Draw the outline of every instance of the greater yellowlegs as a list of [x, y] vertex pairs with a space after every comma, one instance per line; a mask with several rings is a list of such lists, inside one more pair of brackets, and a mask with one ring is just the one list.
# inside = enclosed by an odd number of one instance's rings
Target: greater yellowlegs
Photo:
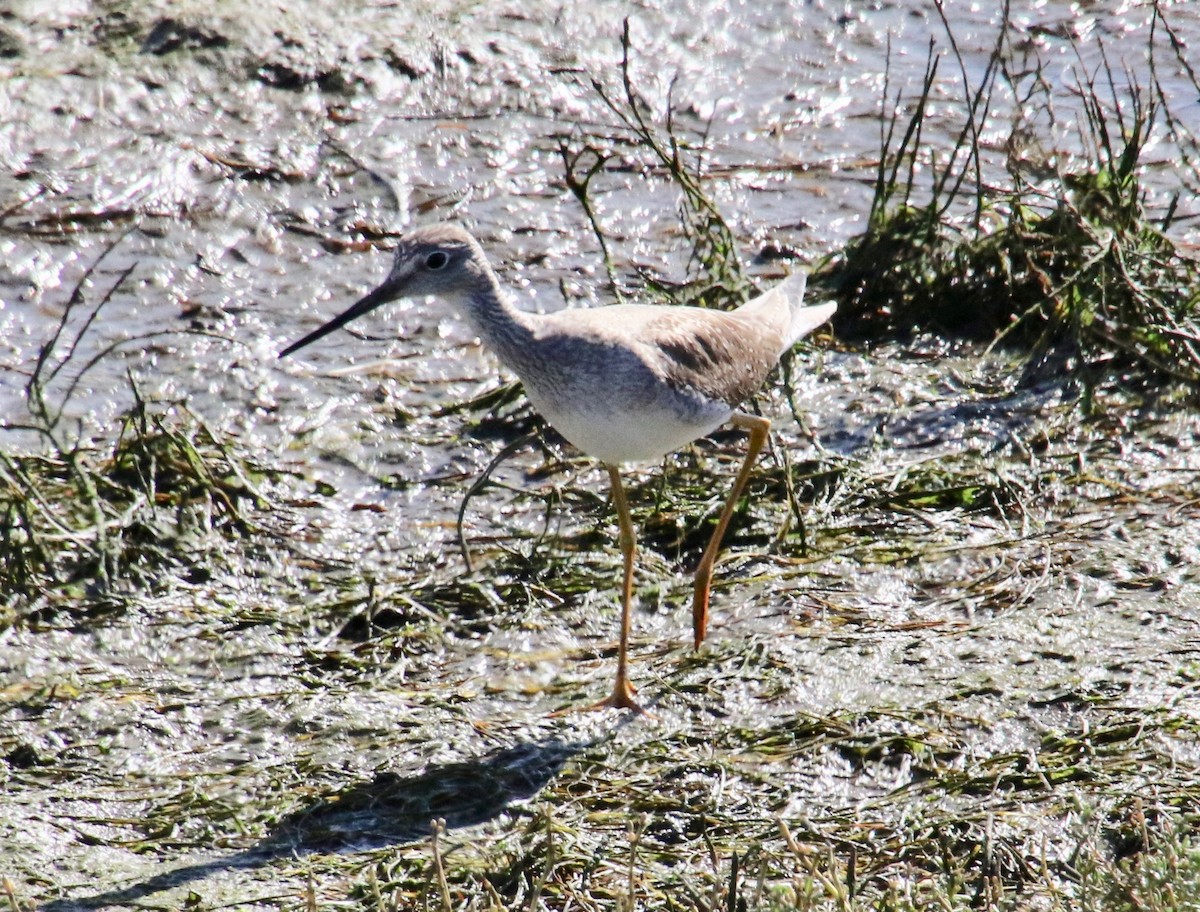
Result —
[[530, 401], [567, 440], [605, 465], [611, 481], [624, 561], [621, 626], [615, 686], [609, 698], [596, 705], [640, 710], [627, 674], [635, 547], [635, 535], [619, 472], [620, 464], [654, 461], [730, 421], [750, 434], [747, 454], [696, 572], [693, 605], [694, 646], [699, 647], [706, 633], [713, 566], [736, 504], [769, 433], [769, 419], [736, 411], [738, 405], [756, 392], [784, 352], [831, 316], [836, 305], [801, 306], [806, 276], [796, 274], [732, 312], [699, 308], [622, 304], [590, 309], [568, 309], [544, 315], [519, 311], [506, 297], [478, 242], [466, 231], [450, 224], [415, 229], [404, 236], [395, 250], [393, 267], [383, 283], [344, 312], [282, 351], [282, 358], [386, 303], [405, 297], [439, 296], [456, 304], [476, 334], [521, 379]]

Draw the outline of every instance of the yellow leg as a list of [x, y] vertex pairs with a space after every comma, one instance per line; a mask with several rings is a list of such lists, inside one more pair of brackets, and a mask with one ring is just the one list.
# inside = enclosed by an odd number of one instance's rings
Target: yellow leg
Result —
[[611, 480], [614, 504], [617, 512], [620, 532], [619, 541], [624, 560], [624, 572], [622, 592], [622, 611], [617, 670], [614, 688], [610, 696], [592, 708], [602, 708], [606, 707], [628, 709], [641, 713], [646, 712], [634, 698], [635, 691], [628, 681], [627, 662], [633, 591], [633, 575], [635, 551], [635, 535], [629, 510], [618, 469], [613, 466], [606, 466]]
[[766, 441], [770, 427], [770, 420], [737, 412], [730, 419], [736, 426], [746, 429], [749, 433], [747, 453], [713, 535], [702, 557], [696, 573], [693, 610], [694, 646], [698, 649], [705, 638], [707, 628], [712, 574], [716, 558], [731, 518], [754, 464]]

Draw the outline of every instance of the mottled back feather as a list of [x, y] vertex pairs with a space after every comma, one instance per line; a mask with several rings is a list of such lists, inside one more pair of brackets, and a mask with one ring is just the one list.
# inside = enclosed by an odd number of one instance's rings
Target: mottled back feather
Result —
[[707, 398], [723, 402], [733, 409], [757, 391], [778, 359], [780, 335], [735, 313], [688, 309], [676, 317], [668, 310], [658, 324], [647, 328], [656, 331], [653, 341], [661, 355], [664, 377], [674, 387], [694, 390]]

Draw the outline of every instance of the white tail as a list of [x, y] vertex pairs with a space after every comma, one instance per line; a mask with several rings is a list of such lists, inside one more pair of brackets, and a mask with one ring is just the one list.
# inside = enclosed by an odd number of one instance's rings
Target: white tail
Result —
[[796, 308], [792, 312], [789, 346], [810, 333], [830, 319], [837, 309], [836, 303], [823, 304]]
[[803, 306], [802, 302], [807, 282], [807, 274], [797, 273], [789, 276], [762, 295], [743, 305], [743, 309], [754, 311], [777, 311], [785, 309], [788, 316], [787, 328], [780, 354], [788, 350], [796, 342], [824, 323], [833, 315], [837, 308], [835, 303], [807, 306]]

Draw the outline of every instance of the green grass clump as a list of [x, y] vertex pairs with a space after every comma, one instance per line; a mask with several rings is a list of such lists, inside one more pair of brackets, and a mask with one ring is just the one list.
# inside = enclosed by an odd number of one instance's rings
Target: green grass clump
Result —
[[141, 400], [124, 416], [118, 437], [108, 449], [96, 441], [58, 450], [20, 455], [0, 454], [0, 546], [6, 558], [0, 565], [0, 588], [7, 608], [40, 605], [51, 590], [60, 599], [89, 594], [91, 603], [128, 585], [152, 583], [157, 571], [167, 567], [186, 568], [194, 579], [208, 574], [199, 558], [206, 552], [205, 537], [212, 532], [239, 534], [247, 531], [244, 508], [262, 502], [255, 479], [261, 474], [225, 446], [198, 420], [171, 410], [153, 411]]
[[[1130, 76], [1123, 85], [1105, 64], [1098, 76], [1081, 77], [1077, 92], [1084, 152], [1065, 164], [1052, 157], [1032, 167], [1018, 155], [1016, 130], [1008, 152], [1009, 183], [994, 187], [982, 179], [979, 138], [987, 121], [995, 80], [1002, 72], [1011, 83], [1032, 79], [1030, 94], [1045, 93], [1051, 134], [1055, 125], [1044, 74], [1018, 77], [1003, 30], [978, 91], [968, 98], [959, 143], [940, 172], [921, 145], [922, 128], [937, 77], [938, 57], [931, 51], [921, 94], [903, 131], [896, 115], [884, 124], [874, 198], [866, 230], [826, 267], [823, 275], [839, 302], [838, 330], [850, 336], [904, 335], [921, 330], [1024, 346], [1035, 365], [1051, 354], [1070, 356], [1078, 367], [1103, 364], [1115, 371], [1173, 379], [1200, 388], [1200, 263], [1184, 254], [1169, 236], [1175, 205], [1156, 222], [1150, 217], [1140, 176], [1146, 151], [1155, 141], [1165, 119], [1171, 141], [1195, 143], [1176, 129], [1156, 84], [1144, 92]], [[930, 172], [927, 195], [918, 185], [923, 167]]]
[[[1144, 813], [1139, 804], [1131, 816], [1137, 831], [1137, 850], [1118, 858], [1093, 844], [1086, 845], [1075, 865], [1077, 882], [1072, 899], [1074, 908], [1082, 912], [1169, 912], [1200, 909], [1200, 846], [1194, 828], [1181, 819], [1167, 818], [1156, 830], [1147, 827]], [[1065, 901], [1062, 908], [1072, 907]]]
[[1117, 355], [1121, 363], [1200, 385], [1200, 351], [1195, 326], [1200, 308], [1200, 264], [1179, 254], [1173, 242], [1144, 217], [1141, 187], [1125, 153], [1111, 168], [1071, 175], [1072, 192], [1047, 214], [1014, 195], [990, 205], [989, 212], [999, 220], [995, 227], [967, 236], [928, 207], [900, 207], [882, 213], [863, 235], [854, 241], [832, 272], [843, 309], [839, 330], [853, 334], [898, 333], [922, 330], [1029, 345], [1038, 355], [1067, 344], [1087, 363]]
[[[136, 266], [127, 266], [97, 303], [88, 308], [83, 293], [100, 263], [119, 245], [128, 232], [114, 238], [78, 281], [55, 328], [40, 349], [25, 386], [26, 418], [0, 422], [0, 429], [19, 441], [0, 453], [0, 628], [20, 618], [46, 620], [57, 605], [101, 613], [123, 592], [154, 587], [163, 568], [184, 568], [191, 581], [205, 580], [212, 572], [199, 557], [210, 550], [204, 539], [210, 532], [246, 533], [245, 505], [263, 503], [257, 482], [271, 474], [252, 465], [185, 408], [169, 403], [148, 404], [130, 375], [131, 406], [120, 416], [116, 437], [86, 434], [81, 423], [68, 418], [68, 405], [90, 371], [123, 343], [110, 343], [88, 358], [84, 353], [85, 339], [101, 312]], [[84, 311], [72, 336], [69, 327], [79, 311]], [[141, 341], [168, 334], [169, 330], [140, 336]]]

